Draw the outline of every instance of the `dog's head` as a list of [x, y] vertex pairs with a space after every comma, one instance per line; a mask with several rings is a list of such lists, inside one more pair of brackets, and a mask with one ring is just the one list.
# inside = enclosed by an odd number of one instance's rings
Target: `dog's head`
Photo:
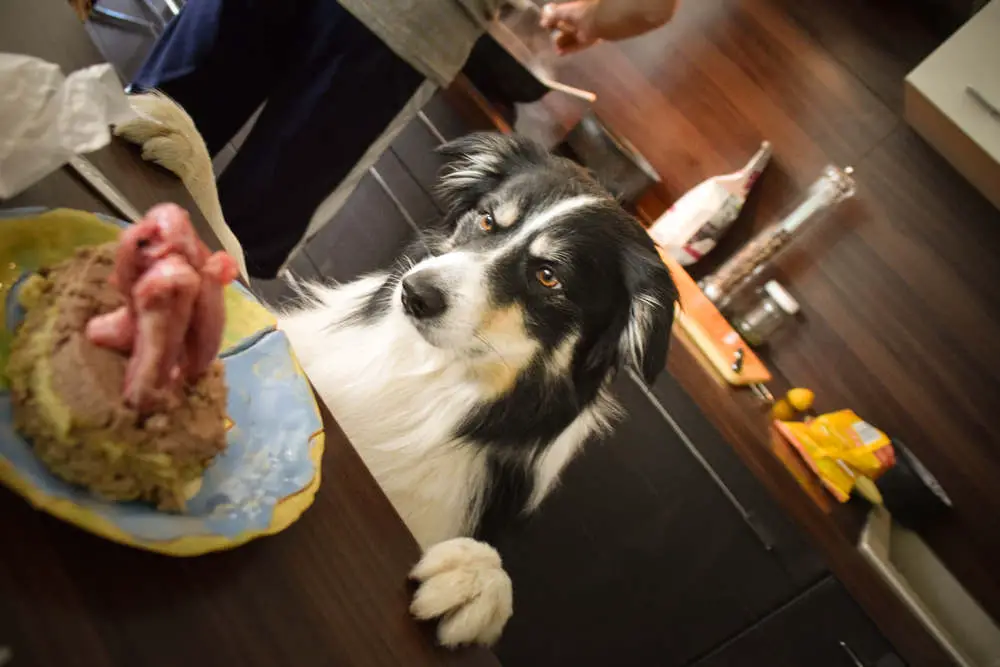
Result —
[[664, 367], [676, 299], [675, 286], [646, 232], [584, 169], [522, 138], [487, 133], [470, 135], [444, 146], [440, 151], [451, 159], [442, 173], [439, 193], [448, 206], [448, 235], [431, 244], [431, 256], [420, 261], [401, 277], [396, 301], [416, 329], [431, 344], [469, 358], [499, 358], [507, 366], [517, 371], [535, 363], [579, 385], [591, 385], [594, 392], [611, 371], [627, 364], [649, 381]]

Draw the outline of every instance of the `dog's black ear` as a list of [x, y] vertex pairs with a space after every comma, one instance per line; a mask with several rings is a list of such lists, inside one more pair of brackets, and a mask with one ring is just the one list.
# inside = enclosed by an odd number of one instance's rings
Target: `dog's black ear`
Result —
[[626, 284], [632, 299], [628, 319], [619, 341], [619, 353], [624, 365], [632, 368], [641, 375], [647, 383], [652, 383], [665, 367], [677, 299], [677, 290], [668, 268], [657, 255], [643, 252], [630, 254], [625, 263]]
[[519, 166], [542, 163], [551, 157], [539, 144], [526, 138], [494, 132], [479, 132], [467, 135], [440, 146], [436, 151], [448, 159], [441, 172], [436, 190], [438, 195], [452, 213], [460, 213], [473, 209], [483, 197], [494, 189]]
[[677, 291], [669, 271], [656, 254], [647, 239], [650, 247], [634, 248], [627, 251], [623, 260], [624, 279], [629, 306], [627, 310], [623, 310], [617, 322], [606, 329], [585, 354], [585, 366], [588, 376], [599, 377], [602, 381], [610, 370], [625, 367], [635, 369], [647, 383], [652, 383], [665, 366], [677, 298]]

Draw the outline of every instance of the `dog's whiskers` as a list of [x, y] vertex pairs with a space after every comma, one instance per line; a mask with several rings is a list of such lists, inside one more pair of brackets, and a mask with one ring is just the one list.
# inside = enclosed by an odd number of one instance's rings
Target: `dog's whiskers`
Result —
[[477, 332], [473, 334], [475, 338], [481, 342], [499, 358], [502, 364], [508, 368], [512, 368], [506, 358], [500, 353], [498, 349], [489, 342], [484, 336]]

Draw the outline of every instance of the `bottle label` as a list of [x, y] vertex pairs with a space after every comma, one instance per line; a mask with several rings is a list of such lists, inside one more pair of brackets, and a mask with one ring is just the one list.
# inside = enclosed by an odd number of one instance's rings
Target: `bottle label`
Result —
[[671, 256], [683, 266], [692, 265], [715, 247], [721, 237], [729, 228], [738, 216], [743, 204], [741, 200], [734, 196], [729, 195], [719, 204], [718, 209], [701, 224], [688, 238], [678, 242], [671, 243], [667, 248]]

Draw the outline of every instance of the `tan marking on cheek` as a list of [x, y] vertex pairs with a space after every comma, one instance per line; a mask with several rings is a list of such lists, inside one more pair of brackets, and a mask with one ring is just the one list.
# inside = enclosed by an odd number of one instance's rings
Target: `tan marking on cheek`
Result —
[[509, 201], [505, 201], [498, 205], [493, 211], [494, 219], [500, 227], [507, 228], [514, 224], [519, 219], [520, 211], [519, 202], [514, 199]]
[[491, 345], [494, 349], [486, 354], [476, 366], [477, 377], [483, 382], [494, 397], [508, 393], [513, 387], [519, 375], [529, 364], [537, 352], [538, 345], [526, 332], [524, 311], [520, 306], [515, 305], [497, 309], [492, 309], [485, 315], [476, 333]]
[[546, 362], [546, 369], [554, 376], [560, 377], [569, 369], [572, 362], [575, 349], [579, 338], [579, 334], [572, 334], [565, 339], [554, 351]]
[[497, 360], [492, 360], [487, 363], [477, 365], [475, 371], [476, 377], [484, 386], [487, 398], [497, 398], [510, 392], [515, 385], [518, 375], [517, 370]]
[[524, 310], [521, 306], [516, 304], [500, 308], [490, 308], [483, 317], [478, 332], [482, 335], [508, 340], [519, 339], [528, 340], [528, 335], [526, 330]]

